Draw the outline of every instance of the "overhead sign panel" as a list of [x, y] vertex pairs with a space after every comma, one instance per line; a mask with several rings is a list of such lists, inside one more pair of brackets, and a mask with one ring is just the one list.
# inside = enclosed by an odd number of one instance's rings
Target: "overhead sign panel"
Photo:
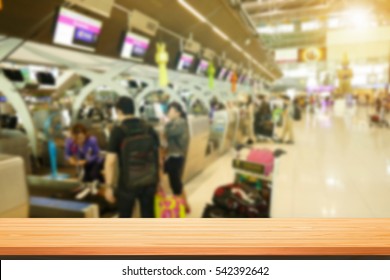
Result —
[[[99, 14], [105, 17], [110, 17], [111, 15], [112, 8], [114, 3], [114, 0], [67, 0], [66, 2], [76, 5], [94, 12]], [[0, 6], [1, 4], [1, 0], [0, 1]]]
[[159, 26], [159, 22], [150, 17], [147, 16], [140, 12], [136, 10], [133, 10], [130, 16], [129, 24], [129, 28], [131, 29], [135, 29], [153, 37], [154, 36], [155, 36], [158, 30]]
[[200, 43], [196, 42], [192, 40], [186, 40], [184, 43], [184, 50], [191, 53], [196, 54], [197, 54], [201, 51], [201, 47]]
[[203, 57], [209, 60], [209, 61], [213, 60], [216, 54], [215, 53], [213, 50], [205, 48], [203, 52]]
[[298, 60], [298, 50], [296, 49], [283, 49], [279, 50], [276, 50], [275, 53], [275, 61], [278, 63], [290, 63], [297, 62]]
[[300, 49], [298, 51], [298, 61], [301, 62], [317, 62], [326, 61], [327, 59], [327, 49], [323, 47], [322, 48], [318, 47], [310, 47], [312, 48], [308, 48]]

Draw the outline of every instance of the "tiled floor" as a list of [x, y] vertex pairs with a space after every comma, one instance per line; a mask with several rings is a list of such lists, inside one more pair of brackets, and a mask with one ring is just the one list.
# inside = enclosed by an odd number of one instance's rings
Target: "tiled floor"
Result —
[[[365, 106], [357, 109], [338, 109], [337, 112], [319, 110], [313, 115], [309, 114], [300, 122], [295, 123], [296, 144], [292, 146], [284, 146], [269, 144], [257, 145], [261, 147], [273, 148], [282, 147], [289, 153], [279, 160], [274, 176], [272, 211], [272, 217], [308, 217], [321, 218], [336, 217], [357, 218], [390, 217], [390, 129], [374, 127], [370, 128], [368, 124], [369, 111]], [[232, 154], [226, 154], [211, 166], [190, 182], [186, 186], [192, 208], [192, 213], [190, 217], [200, 217], [206, 203], [210, 202], [213, 192], [216, 187], [232, 181], [234, 173], [231, 167]]]

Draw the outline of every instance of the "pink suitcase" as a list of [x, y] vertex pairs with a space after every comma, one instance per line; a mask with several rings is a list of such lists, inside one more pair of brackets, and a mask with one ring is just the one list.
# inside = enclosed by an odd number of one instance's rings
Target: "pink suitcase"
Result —
[[265, 168], [265, 175], [267, 176], [271, 174], [273, 170], [274, 166], [274, 155], [272, 151], [265, 149], [252, 149], [249, 154], [246, 161], [250, 162], [263, 165]]

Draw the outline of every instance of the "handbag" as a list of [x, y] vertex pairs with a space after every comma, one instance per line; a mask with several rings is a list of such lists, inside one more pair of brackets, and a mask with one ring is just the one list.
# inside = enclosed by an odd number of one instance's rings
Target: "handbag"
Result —
[[166, 194], [163, 190], [160, 190], [155, 196], [155, 217], [158, 218], [186, 218], [185, 204], [182, 198], [172, 195], [170, 195]]

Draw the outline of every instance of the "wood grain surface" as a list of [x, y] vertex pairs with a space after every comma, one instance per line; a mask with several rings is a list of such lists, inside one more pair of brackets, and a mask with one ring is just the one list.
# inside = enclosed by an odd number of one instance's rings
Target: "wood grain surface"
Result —
[[390, 219], [260, 219], [241, 220], [235, 219], [225, 220], [211, 219], [155, 219], [151, 220], [133, 219], [0, 219], [0, 255], [7, 256], [16, 256], [20, 255], [39, 256], [49, 255], [54, 256], [142, 256], [150, 255], [171, 256], [293, 256], [311, 255], [321, 256], [354, 255], [390, 255]]

